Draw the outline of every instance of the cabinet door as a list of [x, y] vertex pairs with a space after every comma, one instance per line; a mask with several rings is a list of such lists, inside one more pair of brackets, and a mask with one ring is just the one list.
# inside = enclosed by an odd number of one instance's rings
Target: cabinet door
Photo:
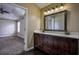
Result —
[[52, 43], [52, 39], [51, 41], [52, 37], [53, 36], [47, 35], [44, 36], [43, 48], [43, 49], [46, 53], [51, 54], [52, 48], [51, 50]]
[[77, 54], [78, 48], [78, 43], [76, 39], [68, 38], [62, 37], [58, 37], [60, 38], [59, 41], [57, 39], [58, 46], [56, 47], [59, 47], [57, 51], [58, 51], [58, 54], [64, 54], [62, 55], [67, 54], [65, 55], [72, 54]]
[[40, 49], [44, 48], [43, 47], [43, 35], [37, 34], [35, 32], [34, 37], [34, 46]]
[[52, 36], [52, 44], [51, 49], [52, 49], [51, 53], [54, 54], [60, 54], [60, 42], [61, 42], [59, 37], [55, 36]]
[[51, 47], [50, 47], [52, 51], [51, 50], [51, 54], [64, 54], [62, 55], [66, 54], [64, 55], [73, 54], [77, 54], [78, 52], [78, 40], [76, 39], [63, 37], [53, 36], [52, 37], [51, 43], [52, 41]]
[[69, 38], [64, 38], [66, 39], [65, 42], [65, 49], [66, 47], [65, 51], [69, 54], [77, 54], [78, 52], [78, 40], [77, 39]]

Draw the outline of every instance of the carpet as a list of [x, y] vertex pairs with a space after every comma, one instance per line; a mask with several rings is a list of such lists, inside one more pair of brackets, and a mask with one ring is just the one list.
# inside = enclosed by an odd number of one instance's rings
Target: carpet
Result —
[[24, 52], [24, 39], [23, 39], [19, 37], [13, 37], [15, 36], [11, 37], [0, 37], [0, 55], [16, 55], [22, 52], [23, 50]]

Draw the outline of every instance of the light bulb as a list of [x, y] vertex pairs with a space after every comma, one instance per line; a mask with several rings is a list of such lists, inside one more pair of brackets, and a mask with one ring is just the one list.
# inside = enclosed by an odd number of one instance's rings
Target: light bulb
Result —
[[50, 12], [48, 9], [47, 13], [49, 14]]
[[65, 6], [60, 6], [60, 9], [63, 9], [64, 7]]
[[55, 11], [58, 11], [58, 8], [55, 8]]
[[52, 9], [51, 12], [54, 12], [54, 9]]
[[47, 12], [45, 10], [44, 15], [47, 15]]

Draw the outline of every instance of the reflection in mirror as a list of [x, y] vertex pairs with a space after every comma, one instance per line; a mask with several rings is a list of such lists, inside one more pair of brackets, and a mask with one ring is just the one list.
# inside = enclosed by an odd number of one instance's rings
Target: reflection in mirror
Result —
[[[49, 29], [54, 29], [54, 16], [52, 14], [51, 16], [47, 16], [45, 19], [47, 20], [45, 21], [46, 27], [44, 28]], [[48, 19], [49, 19], [49, 20], [48, 21]]]
[[46, 15], [44, 18], [44, 26], [45, 24], [44, 29], [45, 30], [50, 31], [48, 30], [52, 31], [52, 30], [56, 31], [54, 30], [59, 31], [66, 31], [66, 21], [67, 17], [65, 16], [67, 16], [66, 11], [63, 11], [49, 15]]
[[55, 17], [55, 30], [64, 30], [64, 24], [65, 22], [64, 17], [64, 13], [58, 13], [60, 14], [56, 14]]

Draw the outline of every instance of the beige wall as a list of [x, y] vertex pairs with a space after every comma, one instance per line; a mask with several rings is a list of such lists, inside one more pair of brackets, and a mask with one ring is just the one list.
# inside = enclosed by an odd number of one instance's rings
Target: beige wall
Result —
[[40, 29], [40, 23], [39, 25], [40, 21], [40, 7], [39, 9], [36, 5], [29, 3], [25, 3], [27, 4], [17, 4], [24, 7], [28, 9], [28, 41], [27, 39], [28, 43], [27, 41], [28, 48], [32, 47], [33, 45], [33, 36], [34, 30]]
[[[65, 4], [64, 7], [65, 10], [68, 10], [68, 14], [67, 25], [68, 31], [73, 32], [79, 32], [79, 4]], [[40, 10], [42, 11], [41, 14], [41, 30], [43, 30], [44, 29], [43, 22], [44, 17], [43, 12], [44, 10], [51, 7], [52, 6], [56, 5], [55, 3], [54, 5], [52, 4]]]

